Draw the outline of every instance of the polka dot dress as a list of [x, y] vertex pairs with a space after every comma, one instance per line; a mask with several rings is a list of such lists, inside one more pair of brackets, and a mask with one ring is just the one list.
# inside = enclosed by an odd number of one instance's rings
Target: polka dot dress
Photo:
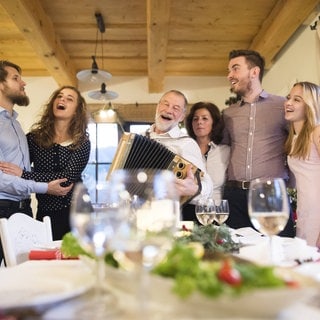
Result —
[[[69, 145], [65, 146], [59, 144], [55, 144], [51, 147], [46, 149], [38, 146], [35, 142], [32, 134], [28, 133], [27, 136], [30, 154], [30, 160], [33, 167], [32, 172], [23, 172], [22, 178], [39, 182], [50, 182], [50, 181], [62, 178], [67, 178], [66, 186], [71, 183], [75, 183], [81, 181], [81, 175], [86, 166], [87, 165], [90, 153], [90, 143], [89, 139], [85, 140], [78, 149], [72, 150]], [[58, 215], [70, 207], [72, 192], [70, 192], [65, 197], [46, 194], [38, 194], [36, 195], [38, 202], [38, 214], [42, 212], [49, 216]]]

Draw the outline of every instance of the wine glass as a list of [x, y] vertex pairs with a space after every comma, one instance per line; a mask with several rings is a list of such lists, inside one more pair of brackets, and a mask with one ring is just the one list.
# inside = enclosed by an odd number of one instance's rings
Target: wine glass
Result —
[[172, 172], [167, 170], [137, 169], [115, 170], [110, 177], [120, 186], [119, 194], [130, 203], [130, 214], [125, 226], [124, 224], [119, 232], [116, 250], [120, 251], [123, 256], [123, 262], [129, 265], [126, 260], [128, 258], [133, 264], [133, 271], [138, 271], [137, 273], [139, 280], [139, 290], [137, 307], [144, 318], [149, 318], [149, 301], [151, 300], [149, 271], [154, 267], [156, 263], [162, 259], [171, 247], [175, 232], [176, 226], [180, 216], [180, 210], [179, 199], [175, 185], [176, 178]]
[[130, 206], [130, 211], [127, 222], [127, 228], [122, 229], [123, 233], [118, 236], [124, 240], [130, 240], [121, 243], [123, 247], [132, 247], [133, 239], [135, 239], [134, 246], [137, 247], [137, 240], [143, 255], [145, 267], [149, 264], [154, 264], [153, 259], [159, 258], [160, 254], [172, 241], [179, 215], [179, 199], [174, 185], [175, 177], [171, 171], [166, 170], [138, 169], [115, 170], [110, 178], [120, 187], [119, 194], [123, 201], [127, 201]]
[[215, 219], [216, 223], [220, 226], [228, 219], [229, 215], [229, 205], [228, 200], [224, 199], [223, 199], [219, 201], [216, 201], [216, 205], [215, 209], [216, 209]]
[[212, 224], [215, 218], [216, 211], [215, 207], [215, 203], [213, 199], [211, 198], [200, 198], [196, 204], [195, 210], [196, 216], [198, 220], [202, 225], [206, 226]]
[[276, 178], [272, 179], [259, 179], [253, 180], [250, 184], [248, 199], [248, 210], [251, 221], [254, 227], [263, 234], [269, 237], [270, 260], [271, 264], [275, 263], [272, 246], [272, 237], [284, 229], [289, 218], [289, 212], [290, 214], [288, 197], [284, 180], [280, 178]]
[[120, 201], [115, 186], [110, 182], [102, 181], [104, 182], [92, 182], [88, 187], [82, 183], [78, 183], [75, 187], [73, 194], [70, 215], [70, 222], [73, 235], [78, 239], [80, 245], [96, 259], [96, 281], [94, 293], [88, 301], [88, 308], [82, 308], [81, 316], [98, 319], [113, 314], [118, 311], [115, 306], [115, 297], [109, 292], [105, 286], [105, 263], [104, 258], [110, 247], [110, 243], [121, 223], [125, 220], [126, 212], [123, 208], [124, 204]]

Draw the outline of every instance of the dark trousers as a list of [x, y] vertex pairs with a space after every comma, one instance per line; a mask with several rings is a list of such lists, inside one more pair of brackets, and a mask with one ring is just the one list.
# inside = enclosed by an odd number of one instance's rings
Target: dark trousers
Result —
[[195, 214], [195, 205], [191, 204], [186, 204], [182, 207], [181, 212], [181, 217], [183, 221], [192, 221], [196, 223], [198, 223], [198, 221]]
[[[240, 188], [232, 187], [225, 186], [223, 198], [228, 200], [229, 204], [229, 208], [230, 212], [229, 217], [226, 222], [228, 226], [235, 229], [245, 227], [250, 227], [254, 228], [250, 220], [248, 213], [248, 190], [244, 190]], [[290, 217], [283, 231], [278, 234], [279, 236], [288, 237], [295, 237], [295, 232], [293, 216], [292, 210], [290, 210]]]
[[44, 216], [49, 216], [51, 220], [52, 232], [53, 240], [61, 240], [65, 234], [71, 231], [70, 220], [70, 208], [68, 205], [68, 207], [61, 209], [58, 211], [53, 212], [43, 211], [45, 212], [38, 211], [36, 216], [36, 220], [43, 221]]
[[[1, 205], [0, 203], [0, 218], [8, 218], [13, 214], [18, 212], [27, 214], [27, 215], [32, 217], [33, 215], [31, 207], [29, 202], [29, 205], [27, 205], [23, 208], [16, 207], [13, 205], [9, 206]], [[1, 240], [0, 243], [0, 264], [4, 258], [3, 250]]]

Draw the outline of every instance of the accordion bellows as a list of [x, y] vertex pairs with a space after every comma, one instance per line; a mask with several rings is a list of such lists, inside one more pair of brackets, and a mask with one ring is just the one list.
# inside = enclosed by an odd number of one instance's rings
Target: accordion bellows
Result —
[[180, 198], [180, 204], [183, 205], [189, 202], [197, 195], [201, 192], [201, 184], [200, 177], [202, 173], [200, 169], [195, 166], [190, 162], [169, 150], [168, 148], [156, 141], [142, 135], [125, 132], [121, 138], [113, 160], [108, 173], [107, 180], [109, 178], [114, 170], [121, 169], [135, 169], [139, 170], [144, 169], [150, 169], [169, 170], [173, 172], [177, 178], [184, 179], [187, 174], [187, 165], [192, 164], [192, 170], [195, 176], [196, 183], [198, 184], [198, 191], [196, 195], [190, 197], [186, 196]]

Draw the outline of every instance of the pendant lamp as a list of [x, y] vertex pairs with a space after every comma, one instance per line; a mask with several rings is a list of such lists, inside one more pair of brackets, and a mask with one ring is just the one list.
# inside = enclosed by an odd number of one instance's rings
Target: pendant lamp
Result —
[[104, 20], [101, 14], [102, 13], [95, 13], [95, 16], [97, 24], [97, 28], [95, 44], [95, 51], [94, 55], [91, 56], [92, 60], [92, 64], [91, 69], [87, 69], [79, 71], [76, 76], [78, 80], [82, 81], [83, 82], [100, 83], [105, 81], [111, 79], [112, 75], [108, 72], [103, 70], [100, 70], [96, 61], [97, 51], [98, 46], [99, 42], [99, 32], [101, 37], [100, 39], [101, 51], [102, 68], [103, 66], [103, 60], [104, 56], [103, 51], [103, 34], [105, 31], [105, 25]]
[[97, 123], [117, 123], [119, 126], [122, 132], [124, 132], [124, 128], [123, 127], [122, 122], [118, 114], [114, 109], [112, 104], [110, 101], [109, 103], [104, 105], [102, 108], [103, 109], [98, 110], [92, 114], [93, 118], [93, 120]]
[[96, 56], [91, 56], [92, 60], [93, 60], [91, 69], [82, 70], [77, 73], [77, 76], [78, 80], [85, 82], [102, 82], [108, 80], [112, 78], [112, 76], [109, 72], [105, 71], [99, 69], [96, 60]]
[[92, 91], [88, 92], [88, 96], [92, 99], [97, 100], [104, 100], [104, 101], [116, 99], [118, 96], [117, 92], [106, 90], [106, 84], [104, 83], [101, 84], [101, 89], [99, 90]]

